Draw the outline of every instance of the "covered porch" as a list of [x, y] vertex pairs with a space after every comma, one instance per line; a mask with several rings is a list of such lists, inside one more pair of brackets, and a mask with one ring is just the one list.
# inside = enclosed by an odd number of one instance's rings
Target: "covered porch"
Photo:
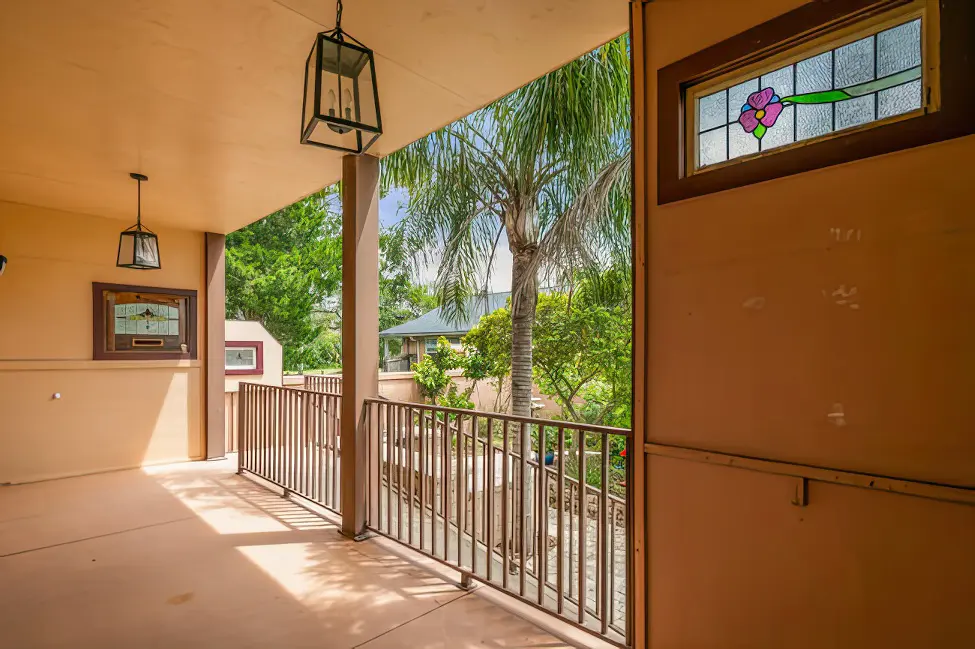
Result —
[[19, 486], [0, 491], [0, 568], [3, 647], [138, 647], [314, 647], [378, 649], [388, 647], [568, 647], [579, 638], [559, 639], [524, 618], [484, 589], [462, 589], [449, 575], [380, 539], [357, 543], [338, 534], [338, 524], [238, 475], [233, 460], [122, 471]]

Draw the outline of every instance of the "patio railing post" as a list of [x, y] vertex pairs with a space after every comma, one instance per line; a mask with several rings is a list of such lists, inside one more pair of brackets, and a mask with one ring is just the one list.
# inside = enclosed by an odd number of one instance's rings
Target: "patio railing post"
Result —
[[364, 399], [378, 396], [379, 330], [378, 316], [379, 184], [379, 159], [371, 156], [350, 156], [343, 157], [342, 196], [343, 221], [342, 302], [343, 306], [342, 335], [343, 371], [339, 449], [341, 490], [342, 534], [355, 538], [365, 532], [368, 505], [366, 485], [369, 466], [367, 435], [371, 431], [365, 419]]

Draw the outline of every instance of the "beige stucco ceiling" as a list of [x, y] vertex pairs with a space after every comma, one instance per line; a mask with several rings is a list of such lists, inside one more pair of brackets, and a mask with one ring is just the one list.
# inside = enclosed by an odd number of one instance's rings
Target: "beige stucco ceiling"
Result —
[[[221, 232], [232, 231], [340, 178], [339, 154], [298, 143], [304, 60], [316, 32], [334, 25], [333, 0], [7, 0], [0, 7], [0, 200], [129, 220], [133, 219], [135, 192], [128, 171], [141, 171], [151, 178], [142, 195], [146, 223]], [[627, 30], [627, 0], [345, 0], [343, 28], [377, 52], [377, 70], [385, 133], [371, 152], [384, 156]]]

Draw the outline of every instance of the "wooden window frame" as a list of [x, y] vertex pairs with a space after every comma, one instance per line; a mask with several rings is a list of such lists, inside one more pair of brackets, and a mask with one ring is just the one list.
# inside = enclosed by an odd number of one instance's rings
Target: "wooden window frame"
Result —
[[249, 369], [233, 369], [227, 368], [224, 359], [225, 367], [225, 375], [262, 375], [264, 371], [263, 341], [225, 341], [225, 351], [234, 348], [253, 348], [256, 350], [255, 357], [255, 368]]
[[899, 7], [914, 4], [911, 0], [849, 0], [837, 1], [815, 0], [690, 56], [658, 71], [658, 204], [664, 204], [964, 136], [975, 133], [975, 55], [975, 3], [970, 0], [941, 0], [937, 29], [940, 34], [940, 50], [936, 50], [939, 78], [927, 86], [939, 88], [940, 98], [923, 102], [940, 106], [938, 110], [909, 118], [878, 122], [760, 155], [687, 173], [687, 109], [685, 102], [687, 90], [734, 71], [757, 65], [811, 41], [822, 38]]
[[[197, 360], [198, 346], [197, 291], [148, 286], [92, 282], [93, 360]], [[187, 297], [187, 352], [169, 351], [107, 351], [105, 347], [107, 328], [105, 305], [103, 294], [105, 290], [117, 292], [139, 292], [149, 294], [166, 294]]]

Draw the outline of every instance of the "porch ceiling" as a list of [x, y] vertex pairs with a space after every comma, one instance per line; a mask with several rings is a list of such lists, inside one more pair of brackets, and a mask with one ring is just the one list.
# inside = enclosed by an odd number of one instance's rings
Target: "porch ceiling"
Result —
[[[51, 0], [45, 3], [16, 0], [0, 4], [0, 191], [0, 200], [128, 220], [134, 216], [135, 189], [126, 172], [141, 171], [151, 178], [142, 195], [146, 223], [229, 233], [340, 178], [340, 154], [298, 144], [304, 61], [315, 33], [334, 24], [333, 0], [98, 0]], [[370, 153], [384, 156], [627, 30], [627, 0], [346, 0], [342, 26], [375, 51], [385, 133]]]

